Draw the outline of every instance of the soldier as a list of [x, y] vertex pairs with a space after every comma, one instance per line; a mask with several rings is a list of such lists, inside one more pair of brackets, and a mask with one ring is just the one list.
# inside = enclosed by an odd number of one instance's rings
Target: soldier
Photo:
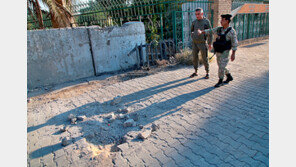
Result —
[[192, 41], [193, 47], [193, 52], [192, 50], [193, 58], [193, 63], [195, 71], [190, 77], [191, 78], [198, 75], [197, 73], [198, 69], [199, 61], [198, 55], [199, 51], [201, 52], [202, 60], [203, 63], [205, 67], [206, 74], [205, 78], [208, 79], [209, 77], [209, 71], [208, 52], [208, 47], [207, 42], [209, 45], [210, 43], [209, 48], [211, 51], [212, 45], [211, 46], [212, 40], [212, 36], [211, 32], [206, 35], [202, 34], [198, 34], [197, 30], [199, 29], [201, 30], [210, 29], [212, 28], [209, 20], [203, 16], [203, 10], [202, 8], [198, 8], [195, 10], [195, 14], [197, 19], [192, 22], [191, 29], [191, 35], [193, 42]]
[[[237, 49], [238, 44], [236, 32], [233, 28], [229, 26], [229, 24], [231, 20], [232, 15], [228, 14], [224, 14], [226, 15], [221, 15], [221, 22], [220, 22], [222, 26], [211, 29], [205, 30], [198, 30], [198, 34], [206, 34], [211, 33], [212, 35], [212, 32], [217, 34], [218, 36], [216, 40], [213, 44], [214, 48], [214, 50], [216, 53], [218, 68], [219, 68], [218, 72], [219, 80], [215, 87], [219, 87], [220, 86], [224, 84], [222, 83], [228, 83], [233, 80], [233, 78], [230, 73], [228, 69], [226, 67], [229, 61], [229, 56], [231, 48], [232, 50], [231, 61], [235, 61], [235, 53]], [[223, 82], [224, 75], [228, 76], [227, 77], [226, 81]]]

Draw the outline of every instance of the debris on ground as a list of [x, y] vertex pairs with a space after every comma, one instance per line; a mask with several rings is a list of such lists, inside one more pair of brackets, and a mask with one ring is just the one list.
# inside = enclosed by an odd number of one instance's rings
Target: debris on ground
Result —
[[59, 130], [62, 132], [63, 132], [67, 131], [69, 127], [68, 126], [64, 126]]
[[128, 115], [130, 116], [129, 117], [133, 119], [134, 121], [138, 121], [139, 119], [139, 114], [137, 113], [132, 113]]
[[120, 113], [117, 117], [119, 119], [124, 119], [125, 117], [125, 115]]
[[86, 119], [86, 116], [84, 115], [79, 115], [81, 116], [77, 116], [77, 120], [82, 121]]
[[111, 102], [110, 104], [112, 105], [116, 105], [120, 103], [122, 99], [122, 97], [120, 96], [116, 96]]
[[152, 123], [151, 129], [152, 127], [152, 132], [157, 130], [160, 129], [160, 126], [154, 123]]
[[135, 123], [133, 119], [129, 119], [123, 123], [123, 126], [126, 127], [132, 127], [134, 124]]
[[65, 137], [62, 139], [62, 146], [66, 146], [70, 144], [69, 140]]
[[72, 114], [69, 114], [68, 119], [68, 120], [72, 121], [70, 120], [77, 117], [76, 116]]
[[147, 128], [149, 129], [146, 129], [138, 134], [138, 137], [142, 139], [146, 139], [150, 136], [152, 131], [151, 128]]
[[119, 108], [117, 111], [117, 112], [122, 113], [124, 114], [129, 113], [131, 112], [131, 108], [129, 107], [125, 107], [123, 108]]
[[75, 116], [73, 119], [72, 117], [70, 121], [72, 125], [73, 124], [77, 124], [76, 120], [77, 122], [77, 118]]

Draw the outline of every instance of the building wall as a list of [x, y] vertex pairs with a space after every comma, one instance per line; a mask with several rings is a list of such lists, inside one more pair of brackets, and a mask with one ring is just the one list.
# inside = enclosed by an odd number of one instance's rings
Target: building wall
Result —
[[220, 22], [221, 18], [220, 15], [223, 14], [228, 14], [226, 13], [230, 14], [231, 13], [232, 1], [230, 0], [214, 0], [214, 5], [213, 3], [214, 11], [214, 18], [213, 27], [215, 27], [220, 26]]

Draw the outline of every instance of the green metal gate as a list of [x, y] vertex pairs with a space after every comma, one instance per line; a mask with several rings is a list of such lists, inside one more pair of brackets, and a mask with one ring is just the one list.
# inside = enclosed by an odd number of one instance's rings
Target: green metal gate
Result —
[[[97, 25], [103, 27], [113, 26], [117, 25], [121, 26], [123, 23], [131, 21], [141, 21], [144, 23], [146, 31], [146, 38], [147, 42], [163, 40], [173, 40], [176, 45], [182, 45], [182, 47], [190, 43], [190, 27], [192, 22], [195, 18], [194, 12], [197, 7], [200, 7], [204, 9], [204, 15], [210, 19], [213, 24], [213, 14], [212, 5], [213, 1], [209, 0], [137, 0], [98, 0], [94, 1], [90, 1], [86, 3], [78, 3], [68, 8], [74, 15], [76, 26], [86, 26]], [[39, 27], [38, 26], [28, 16], [28, 22], [33, 30]], [[45, 19], [45, 27], [49, 28], [51, 27], [51, 23], [49, 19]]]

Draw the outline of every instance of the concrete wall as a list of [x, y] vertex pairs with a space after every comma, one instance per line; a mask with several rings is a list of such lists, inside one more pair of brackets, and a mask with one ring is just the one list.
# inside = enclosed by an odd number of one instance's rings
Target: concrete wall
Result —
[[27, 31], [27, 85], [29, 89], [41, 86], [48, 85], [56, 84], [81, 78], [88, 77], [94, 75], [94, 69], [93, 71], [92, 61], [88, 36], [85, 28], [77, 28], [73, 29], [57, 29], [43, 30]]
[[145, 31], [144, 24], [140, 22], [130, 22], [125, 24], [121, 27], [112, 27], [104, 29], [94, 28], [90, 28], [90, 35], [92, 44], [95, 63], [96, 72], [97, 74], [131, 68], [138, 63], [138, 58], [135, 52], [128, 56], [128, 55], [135, 46], [141, 44], [145, 44]]
[[59, 29], [41, 30], [27, 31], [27, 87], [30, 89], [42, 86], [49, 85], [58, 84], [83, 78], [93, 76], [95, 75], [94, 64], [95, 62], [96, 74], [116, 71], [133, 67], [138, 61], [136, 54], [127, 55], [135, 46], [136, 44], [145, 43], [145, 31], [143, 23], [139, 22], [135, 22], [133, 23], [127, 23], [120, 27], [114, 27], [102, 29], [97, 27], [81, 28], [67, 28]]

